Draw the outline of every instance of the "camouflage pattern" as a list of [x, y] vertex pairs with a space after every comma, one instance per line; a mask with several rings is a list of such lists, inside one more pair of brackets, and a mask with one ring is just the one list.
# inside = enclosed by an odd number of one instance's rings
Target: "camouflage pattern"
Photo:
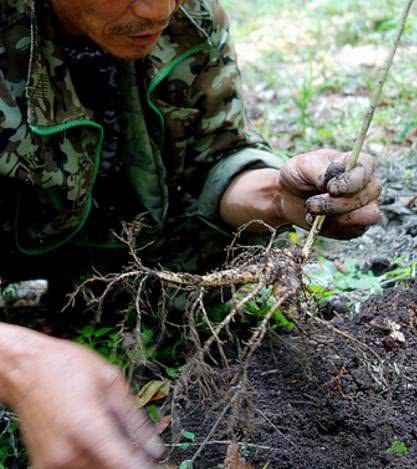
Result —
[[[281, 162], [248, 123], [242, 101], [239, 73], [224, 11], [216, 0], [186, 0], [160, 38], [151, 55], [142, 60], [124, 62], [121, 70], [124, 143], [123, 153], [126, 167], [140, 206], [147, 210], [157, 226], [164, 227], [169, 221], [181, 217], [197, 217], [217, 229], [223, 229], [217, 210], [220, 197], [233, 177], [245, 168], [279, 167]], [[102, 128], [81, 105], [65, 63], [65, 55], [56, 42], [57, 32], [47, 0], [0, 0], [0, 180], [0, 200], [9, 207], [17, 205], [15, 226], [21, 251], [33, 254], [42, 253], [67, 241], [80, 231], [88, 217], [95, 178], [99, 164]]]

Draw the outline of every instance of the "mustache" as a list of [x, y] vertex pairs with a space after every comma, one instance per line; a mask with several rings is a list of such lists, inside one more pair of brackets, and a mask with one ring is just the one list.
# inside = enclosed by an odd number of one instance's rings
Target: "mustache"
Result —
[[123, 23], [115, 26], [111, 28], [110, 33], [115, 36], [129, 36], [134, 35], [151, 30], [156, 30], [164, 28], [168, 26], [171, 20], [171, 17], [166, 19], [158, 21], [154, 21], [147, 19], [143, 18], [131, 23]]

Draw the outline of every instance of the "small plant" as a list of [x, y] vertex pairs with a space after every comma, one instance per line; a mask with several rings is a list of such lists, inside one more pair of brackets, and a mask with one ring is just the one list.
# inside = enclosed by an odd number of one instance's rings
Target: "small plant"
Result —
[[128, 360], [126, 354], [121, 348], [122, 332], [109, 327], [102, 327], [97, 329], [91, 325], [87, 325], [80, 331], [80, 335], [75, 340], [75, 342], [86, 346], [89, 348], [94, 350], [100, 354], [110, 362], [122, 368], [126, 368], [128, 365]]
[[[274, 305], [274, 301], [270, 299], [272, 293], [270, 288], [263, 288], [254, 300], [246, 302], [245, 307], [245, 314], [241, 320], [246, 323], [251, 322], [260, 323]], [[273, 331], [278, 329], [290, 331], [296, 326], [286, 318], [282, 309], [278, 309], [274, 314], [271, 322]], [[231, 304], [227, 303], [214, 305], [208, 309], [208, 312], [210, 319], [216, 322], [220, 322], [231, 312]], [[236, 298], [240, 298], [247, 294], [247, 289], [250, 290], [251, 286], [249, 285], [242, 288], [240, 292], [237, 294]]]
[[182, 431], [181, 434], [182, 438], [187, 441], [178, 444], [179, 447], [184, 450], [188, 449], [195, 441], [195, 433], [187, 431]]
[[390, 446], [386, 451], [387, 454], [391, 456], [403, 457], [407, 455], [409, 451], [407, 445], [403, 442], [396, 438], [392, 442]]
[[312, 67], [312, 62], [310, 59], [309, 72], [308, 77], [305, 77], [298, 91], [298, 94], [292, 98], [294, 104], [298, 110], [300, 114], [300, 122], [303, 136], [308, 126], [309, 128], [312, 124], [312, 121], [310, 113], [310, 106], [314, 96], [313, 78]]
[[[258, 295], [254, 301], [247, 302], [245, 305], [245, 310], [254, 315], [259, 323], [270, 311], [273, 306], [274, 308], [274, 302], [270, 300], [272, 291], [268, 288], [264, 288]], [[287, 319], [284, 314], [282, 309], [277, 309], [274, 314], [272, 321], [272, 330], [275, 330], [279, 329], [288, 331], [288, 332], [293, 330], [295, 326], [292, 322]]]
[[400, 265], [402, 259], [396, 259], [392, 260], [392, 264], [398, 266], [381, 275], [376, 275], [371, 271], [365, 272], [361, 261], [351, 258], [344, 259], [342, 266], [337, 267], [336, 263], [321, 257], [315, 266], [305, 274], [305, 279], [306, 283], [311, 293], [320, 303], [332, 296], [348, 292], [360, 291], [366, 295], [382, 293], [383, 288], [414, 277], [416, 276], [416, 269], [417, 261], [404, 266]]
[[[185, 441], [178, 444], [178, 447], [184, 450], [188, 449], [195, 441], [195, 435], [193, 432], [183, 431], [181, 433], [182, 438], [187, 441]], [[186, 459], [188, 460], [185, 460], [180, 464], [179, 469], [193, 469], [193, 465], [192, 460]]]
[[193, 469], [193, 465], [191, 460], [185, 460], [180, 464], [179, 469]]

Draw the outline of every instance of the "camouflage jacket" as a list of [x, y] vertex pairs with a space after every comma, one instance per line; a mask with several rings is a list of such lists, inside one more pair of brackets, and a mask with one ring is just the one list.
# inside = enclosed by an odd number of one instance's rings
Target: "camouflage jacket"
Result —
[[[122, 82], [124, 148], [122, 152], [128, 175], [141, 204], [162, 227], [166, 217], [180, 213], [203, 218], [213, 225], [219, 224], [217, 209], [220, 197], [233, 177], [245, 168], [279, 167], [280, 161], [261, 138], [248, 124], [242, 100], [239, 73], [224, 11], [216, 0], [186, 0], [160, 38], [151, 55], [139, 61], [125, 61], [120, 74]], [[40, 254], [61, 246], [80, 232], [89, 216], [94, 183], [99, 166], [103, 129], [82, 106], [72, 83], [63, 52], [56, 43], [56, 26], [47, 0], [0, 0], [0, 200], [3, 206], [13, 207], [14, 228], [17, 245], [20, 251], [29, 254]]]

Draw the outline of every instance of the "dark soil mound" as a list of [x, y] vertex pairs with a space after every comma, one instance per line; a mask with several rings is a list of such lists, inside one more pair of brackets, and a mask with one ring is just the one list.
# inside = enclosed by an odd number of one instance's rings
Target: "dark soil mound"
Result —
[[[250, 368], [249, 379], [251, 386], [251, 417], [243, 417], [234, 438], [239, 442], [242, 456], [256, 468], [280, 469], [323, 468], [417, 468], [417, 284], [407, 289], [394, 289], [368, 300], [354, 320], [337, 320], [330, 324], [343, 332], [336, 333], [325, 326], [307, 325], [308, 337], [298, 334], [272, 338], [257, 351]], [[198, 441], [202, 441], [209, 433], [226, 403], [191, 402], [181, 421], [182, 428], [195, 433]], [[228, 440], [231, 434], [226, 428], [231, 417], [229, 412], [192, 467], [204, 469], [223, 467]], [[178, 461], [191, 458], [198, 445], [185, 451], [177, 450], [175, 456]]]

